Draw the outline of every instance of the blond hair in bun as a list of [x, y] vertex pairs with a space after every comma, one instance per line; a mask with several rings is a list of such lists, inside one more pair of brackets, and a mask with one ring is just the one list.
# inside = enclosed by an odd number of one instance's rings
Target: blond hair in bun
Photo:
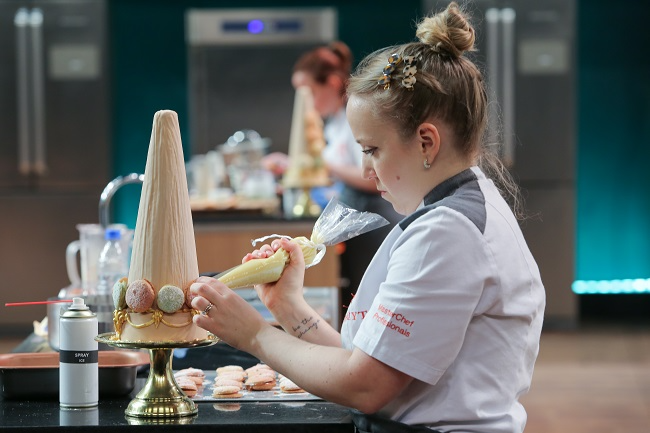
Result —
[[447, 54], [455, 58], [460, 57], [465, 51], [474, 51], [475, 33], [474, 29], [467, 20], [461, 11], [457, 3], [452, 2], [444, 11], [433, 16], [427, 17], [420, 21], [417, 28], [416, 36], [421, 43], [431, 46], [433, 50], [441, 54]]
[[[456, 3], [452, 1], [445, 10], [422, 19], [417, 26], [416, 34], [418, 41], [384, 48], [376, 51], [362, 60], [351, 77], [347, 88], [348, 98], [355, 97], [370, 101], [375, 118], [392, 123], [406, 142], [423, 122], [444, 123], [454, 132], [450, 143], [463, 155], [475, 161], [488, 176], [492, 178], [519, 218], [524, 216], [518, 187], [493, 150], [489, 151], [484, 139], [488, 115], [488, 100], [486, 87], [480, 70], [464, 53], [474, 50], [475, 32], [468, 17]], [[406, 58], [414, 59], [416, 71], [413, 75], [412, 61], [407, 62]], [[490, 147], [494, 149], [499, 144], [490, 142]], [[395, 62], [398, 57], [401, 61]]]

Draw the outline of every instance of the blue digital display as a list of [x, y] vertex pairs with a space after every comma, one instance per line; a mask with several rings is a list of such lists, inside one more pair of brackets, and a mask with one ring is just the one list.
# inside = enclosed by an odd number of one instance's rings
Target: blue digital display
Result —
[[231, 22], [224, 22], [222, 25], [222, 30], [225, 32], [244, 32], [248, 31], [248, 23], [246, 22], [235, 22], [229, 21]]
[[250, 33], [254, 34], [258, 34], [264, 31], [265, 26], [263, 21], [259, 20], [252, 20], [248, 22], [247, 28], [249, 32]]
[[279, 20], [275, 22], [275, 27], [276, 31], [281, 32], [299, 32], [302, 28], [302, 22], [295, 20]]
[[283, 19], [274, 21], [270, 23], [259, 19], [251, 19], [253, 20], [237, 21], [224, 21], [222, 24], [222, 30], [225, 32], [242, 32], [251, 34], [272, 33], [298, 33], [302, 31], [303, 27], [303, 23], [299, 20]]

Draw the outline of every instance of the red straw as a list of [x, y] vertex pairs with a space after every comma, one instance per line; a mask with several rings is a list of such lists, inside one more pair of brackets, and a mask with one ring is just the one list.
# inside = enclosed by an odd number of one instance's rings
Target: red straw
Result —
[[9, 303], [5, 303], [5, 307], [16, 306], [40, 305], [43, 304], [65, 303], [70, 303], [74, 301], [70, 300], [52, 300], [50, 301], [39, 301], [23, 302]]

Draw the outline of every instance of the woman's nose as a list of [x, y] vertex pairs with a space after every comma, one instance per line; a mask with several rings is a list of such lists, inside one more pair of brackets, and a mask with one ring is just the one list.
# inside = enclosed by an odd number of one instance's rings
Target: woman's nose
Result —
[[368, 161], [367, 163], [365, 157], [362, 163], [362, 177], [365, 179], [372, 179], [376, 177], [372, 166]]

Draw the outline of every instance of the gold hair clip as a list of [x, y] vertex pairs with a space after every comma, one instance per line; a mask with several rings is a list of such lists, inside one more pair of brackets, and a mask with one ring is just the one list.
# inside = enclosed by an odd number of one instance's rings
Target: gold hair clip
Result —
[[415, 74], [417, 71], [415, 56], [407, 56], [403, 57], [398, 54], [392, 54], [388, 59], [388, 64], [384, 67], [382, 72], [383, 76], [378, 80], [378, 84], [383, 86], [384, 90], [390, 89], [391, 76], [401, 62], [404, 61], [405, 65], [403, 72], [404, 77], [402, 80], [402, 85], [409, 90], [413, 90], [413, 87], [416, 81]]
[[382, 72], [383, 74], [382, 78], [378, 82], [379, 85], [383, 85], [385, 90], [390, 88], [391, 75], [395, 70], [398, 64], [402, 61], [402, 57], [398, 54], [392, 54], [388, 59], [388, 64], [384, 67]]

